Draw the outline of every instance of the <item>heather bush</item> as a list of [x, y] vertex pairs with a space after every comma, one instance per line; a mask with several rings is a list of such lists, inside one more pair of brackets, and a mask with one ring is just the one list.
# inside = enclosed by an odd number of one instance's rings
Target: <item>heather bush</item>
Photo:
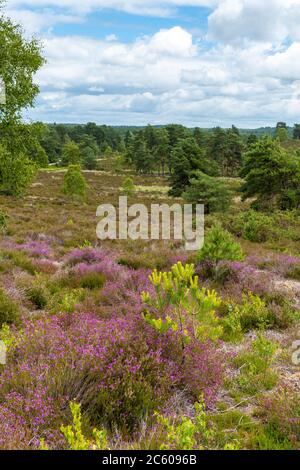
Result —
[[[112, 428], [116, 425], [124, 433], [130, 433], [140, 425], [142, 419], [161, 407], [176, 387], [187, 389], [192, 396], [203, 392], [207, 404], [212, 401], [221, 382], [224, 359], [218, 351], [210, 345], [192, 341], [187, 347], [187, 360], [184, 364], [180, 337], [177, 332], [171, 331], [164, 335], [160, 335], [153, 329], [146, 325], [140, 315], [129, 315], [125, 318], [112, 318], [108, 320], [101, 320], [92, 315], [75, 313], [63, 315], [27, 322], [19, 336], [17, 349], [11, 351], [7, 367], [0, 378], [0, 396], [2, 405], [0, 417], [4, 419], [6, 428], [18, 426], [18, 448], [28, 448], [29, 442], [38, 443], [42, 437], [50, 448], [61, 447], [61, 440], [56, 436], [60, 423], [66, 422], [65, 413], [66, 405], [73, 400], [81, 403], [83, 411], [91, 426]], [[34, 408], [23, 422], [24, 414], [20, 411], [31, 402], [30, 409]], [[14, 409], [12, 405], [12, 394], [16, 394], [19, 405]], [[32, 401], [32, 395], [38, 388], [41, 392], [36, 397], [36, 401]]]
[[5, 324], [16, 324], [19, 322], [20, 318], [20, 310], [17, 304], [12, 300], [10, 298], [2, 288], [0, 288], [0, 327], [1, 327]]
[[95, 264], [100, 262], [109, 258], [111, 260], [113, 257], [111, 253], [109, 254], [102, 249], [98, 248], [93, 248], [89, 246], [88, 247], [84, 246], [86, 247], [77, 248], [73, 250], [66, 255], [64, 260], [66, 266], [74, 266], [78, 264], [84, 263], [89, 264]]
[[[262, 410], [261, 411], [265, 420], [268, 424], [269, 435], [272, 430], [272, 435], [276, 437], [277, 441], [281, 446], [281, 448], [291, 448], [298, 449], [300, 441], [300, 398], [298, 393], [291, 387], [283, 385], [271, 395], [265, 396], [261, 401]], [[261, 440], [260, 438], [259, 444], [261, 444]]]
[[29, 240], [19, 243], [8, 243], [7, 246], [11, 253], [16, 252], [23, 252], [29, 256], [35, 258], [39, 259], [40, 258], [44, 259], [52, 257], [52, 251], [48, 243], [40, 241], [33, 240]]

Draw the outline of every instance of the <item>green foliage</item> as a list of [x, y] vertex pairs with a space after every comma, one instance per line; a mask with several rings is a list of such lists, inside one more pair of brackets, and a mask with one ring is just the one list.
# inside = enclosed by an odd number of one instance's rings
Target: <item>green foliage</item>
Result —
[[271, 218], [267, 215], [253, 210], [249, 210], [249, 211], [238, 214], [235, 218], [231, 226], [233, 232], [247, 240], [260, 243], [262, 242], [266, 242], [270, 236], [272, 222]]
[[217, 163], [220, 172], [222, 176], [236, 176], [242, 165], [242, 158], [243, 144], [238, 130], [233, 127], [232, 129], [226, 130], [216, 127], [213, 131], [209, 138], [207, 149], [207, 156], [213, 161]]
[[87, 188], [88, 187], [79, 165], [70, 165], [64, 177], [64, 183], [62, 188], [62, 192], [67, 196], [72, 197], [76, 199], [83, 200], [86, 198]]
[[157, 414], [157, 420], [162, 429], [164, 436], [164, 441], [160, 448], [162, 450], [203, 450], [205, 445], [209, 443], [213, 436], [213, 431], [209, 429], [207, 416], [205, 410], [205, 405], [203, 401], [195, 404], [195, 415], [193, 419], [183, 415], [177, 421], [161, 415]]
[[70, 450], [76, 451], [99, 450], [108, 450], [107, 438], [107, 434], [105, 430], [101, 430], [93, 429], [93, 439], [86, 438], [84, 434], [82, 428], [82, 424], [81, 405], [74, 402], [70, 402], [70, 408], [73, 420], [72, 425], [66, 426], [61, 426], [61, 431], [63, 435]]
[[[40, 45], [36, 39], [28, 39], [24, 37], [21, 26], [16, 25], [9, 19], [1, 15], [0, 20], [0, 42], [1, 46], [0, 55], [0, 77], [4, 80], [6, 91], [6, 104], [0, 104], [0, 133], [8, 124], [10, 125], [21, 117], [22, 110], [32, 106], [35, 98], [39, 90], [33, 79], [36, 73], [44, 62], [41, 56], [41, 49]], [[0, 3], [0, 9], [2, 9], [2, 2]]]
[[81, 161], [81, 154], [79, 145], [78, 145], [74, 142], [70, 140], [68, 140], [64, 145], [62, 149], [62, 154], [61, 163], [63, 166], [76, 165], [80, 165]]
[[275, 211], [271, 214], [262, 213], [251, 209], [251, 210], [242, 212], [236, 215], [227, 217], [225, 221], [226, 225], [230, 231], [236, 235], [252, 242], [261, 243], [275, 241], [291, 240], [295, 241], [299, 240], [299, 231], [300, 223], [299, 214], [295, 211]]
[[254, 208], [270, 211], [273, 207], [283, 210], [290, 210], [299, 207], [300, 203], [300, 161], [298, 157], [283, 150], [278, 141], [275, 141], [267, 137], [258, 142], [249, 149], [245, 156], [245, 164], [240, 176], [245, 177], [245, 182], [242, 187], [243, 199], [256, 198], [256, 201], [252, 204]]
[[274, 448], [291, 449], [298, 449], [300, 441], [300, 424], [299, 420], [300, 412], [300, 401], [299, 394], [294, 387], [285, 385], [280, 387], [269, 396], [267, 395], [260, 400], [261, 408], [260, 410], [263, 418], [268, 424], [263, 429], [256, 441], [257, 446], [261, 449], [272, 446], [274, 441], [279, 446]]
[[123, 193], [129, 197], [133, 196], [135, 193], [135, 187], [133, 179], [129, 177], [126, 177], [122, 184], [122, 189]]
[[295, 124], [293, 132], [293, 139], [298, 140], [300, 140], [300, 124]]
[[199, 171], [197, 171], [190, 180], [190, 184], [183, 196], [183, 197], [187, 202], [192, 203], [204, 204], [206, 213], [221, 212], [226, 212], [230, 206], [232, 197], [230, 192], [225, 184], [221, 181], [215, 178], [209, 176]]
[[232, 341], [243, 339], [243, 334], [251, 330], [256, 329], [264, 330], [275, 325], [276, 319], [267, 305], [260, 297], [250, 292], [247, 294], [249, 295], [243, 294], [242, 304], [235, 304], [227, 303], [227, 311], [223, 321], [223, 326], [226, 339]]
[[187, 139], [179, 141], [173, 150], [171, 155], [172, 167], [173, 170], [170, 178], [171, 186], [171, 194], [174, 196], [180, 196], [188, 188], [191, 178], [195, 171], [200, 170], [201, 172], [209, 174], [213, 176], [217, 173], [217, 169], [213, 162], [208, 160], [205, 156], [203, 151], [196, 143], [193, 138], [187, 138]]
[[[171, 329], [180, 332], [184, 343], [188, 343], [190, 339], [187, 329], [187, 325], [192, 321], [194, 333], [197, 339], [203, 341], [207, 339], [216, 340], [222, 335], [223, 331], [219, 320], [216, 315], [216, 309], [221, 305], [221, 301], [216, 292], [199, 287], [199, 281], [194, 271], [194, 265], [188, 265], [183, 266], [182, 263], [176, 263], [170, 272], [158, 272], [156, 269], [149, 278], [157, 294], [153, 297], [145, 291], [142, 295], [142, 299], [146, 306], [151, 307], [149, 311], [147, 308], [143, 314], [145, 321], [153, 327], [157, 332], [164, 333]], [[173, 312], [165, 316], [164, 313], [171, 306]]]
[[87, 273], [85, 274], [80, 278], [79, 285], [80, 288], [93, 290], [96, 289], [101, 289], [105, 283], [106, 280], [104, 275], [100, 273], [94, 272], [90, 272], [92, 273]]
[[7, 228], [7, 216], [1, 209], [0, 212], [0, 232], [5, 233], [5, 232]]
[[261, 334], [259, 334], [256, 340], [253, 341], [250, 351], [239, 355], [235, 360], [235, 364], [239, 368], [240, 372], [236, 379], [236, 384], [239, 390], [244, 393], [253, 395], [264, 390], [270, 390], [277, 384], [277, 377], [276, 373], [272, 371], [271, 367], [274, 361], [276, 352], [278, 348], [278, 345], [268, 340]]
[[41, 310], [45, 308], [47, 306], [49, 299], [48, 293], [45, 287], [46, 286], [36, 284], [26, 289], [26, 295], [29, 300], [35, 305], [37, 309]]
[[20, 318], [20, 312], [19, 308], [15, 302], [11, 300], [7, 294], [6, 294], [2, 288], [0, 288], [0, 324], [1, 328], [4, 324], [15, 324], [19, 322]]
[[36, 173], [36, 168], [33, 162], [32, 162], [23, 154], [16, 154], [12, 155], [5, 147], [0, 146], [0, 191], [7, 195], [21, 197], [31, 183]]
[[203, 248], [199, 251], [198, 256], [198, 261], [202, 262], [205, 261], [216, 263], [223, 260], [232, 261], [241, 261], [244, 257], [242, 250], [239, 244], [235, 242], [233, 236], [227, 231], [223, 229], [221, 225], [217, 223], [210, 229], [205, 238], [205, 243]]

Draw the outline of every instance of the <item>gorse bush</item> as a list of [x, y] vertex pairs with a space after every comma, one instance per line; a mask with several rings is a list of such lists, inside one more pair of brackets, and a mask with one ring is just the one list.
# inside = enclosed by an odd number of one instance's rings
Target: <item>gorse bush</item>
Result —
[[83, 200], [86, 198], [87, 190], [88, 186], [81, 172], [79, 165], [69, 165], [67, 172], [64, 177], [64, 183], [62, 189], [62, 191], [65, 195], [76, 199]]
[[240, 261], [244, 259], [244, 256], [241, 248], [239, 244], [235, 242], [234, 238], [228, 231], [224, 230], [220, 224], [215, 224], [209, 231], [205, 236], [205, 240], [204, 247], [199, 251], [198, 256], [198, 262], [211, 262], [215, 264], [221, 261]]

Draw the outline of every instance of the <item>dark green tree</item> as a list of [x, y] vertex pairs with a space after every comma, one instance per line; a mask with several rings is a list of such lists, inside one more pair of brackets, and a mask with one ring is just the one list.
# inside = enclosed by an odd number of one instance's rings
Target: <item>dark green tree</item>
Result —
[[215, 175], [217, 171], [215, 163], [207, 159], [202, 149], [197, 144], [193, 138], [189, 138], [184, 140], [179, 141], [172, 151], [172, 173], [170, 178], [171, 186], [172, 187], [170, 193], [175, 196], [181, 196], [181, 195], [189, 185], [190, 179], [193, 173], [198, 170], [211, 175]]
[[293, 138], [296, 140], [300, 140], [300, 124], [295, 124], [294, 127], [293, 134]]
[[265, 137], [259, 141], [249, 149], [245, 156], [245, 164], [241, 174], [245, 181], [242, 187], [243, 199], [256, 198], [253, 207], [257, 209], [268, 210], [275, 208], [285, 210], [299, 207], [300, 201], [300, 162], [298, 157], [294, 154], [288, 154], [281, 146], [279, 142], [269, 137]]
[[207, 175], [202, 172], [198, 171], [193, 176], [190, 181], [190, 184], [183, 196], [183, 197], [187, 202], [192, 203], [205, 204], [205, 213], [224, 212], [229, 209], [231, 203], [232, 197], [231, 193], [225, 184], [218, 179]]

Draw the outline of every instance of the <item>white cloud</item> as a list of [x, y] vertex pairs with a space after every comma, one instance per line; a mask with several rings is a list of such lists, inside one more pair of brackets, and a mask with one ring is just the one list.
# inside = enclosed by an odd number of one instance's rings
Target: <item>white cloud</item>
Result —
[[256, 42], [266, 42], [275, 43], [283, 41], [287, 38], [296, 39], [300, 38], [299, 24], [300, 18], [300, 0], [270, 0], [266, 1], [258, 0], [222, 0], [217, 7], [209, 17], [209, 28], [210, 36], [217, 40], [228, 43], [238, 43], [244, 40], [248, 40]]
[[[24, 23], [29, 31], [47, 31], [43, 41], [47, 63], [37, 76], [42, 92], [31, 116], [50, 121], [82, 122], [90, 120], [115, 124], [125, 123], [140, 124], [176, 121], [192, 125], [210, 125], [235, 123], [242, 126], [253, 126], [273, 123], [279, 120], [298, 121], [300, 110], [300, 31], [298, 27], [300, 19], [300, 0], [178, 0], [85, 0], [10, 0], [10, 14]], [[81, 22], [85, 13], [107, 7], [138, 14], [164, 16], [172, 14], [179, 6], [211, 6], [207, 39], [214, 39], [213, 43], [193, 41], [192, 33], [179, 26], [158, 31], [151, 36], [139, 37], [129, 43], [121, 42], [115, 34], [110, 34], [101, 40], [78, 36], [54, 37], [48, 30], [57, 23]], [[36, 6], [35, 10], [25, 8]]]

